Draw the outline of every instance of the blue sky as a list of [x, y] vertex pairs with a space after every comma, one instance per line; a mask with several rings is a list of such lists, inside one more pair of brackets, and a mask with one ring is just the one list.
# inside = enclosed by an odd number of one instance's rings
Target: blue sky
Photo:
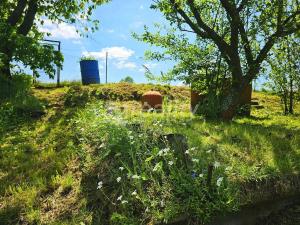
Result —
[[[62, 24], [53, 24], [49, 21], [45, 21], [45, 25], [41, 29], [52, 34], [48, 39], [59, 40], [62, 42], [62, 52], [65, 58], [63, 71], [61, 73], [62, 80], [81, 80], [80, 71], [79, 60], [82, 55], [91, 55], [96, 57], [99, 61], [100, 76], [101, 82], [105, 82], [105, 52], [107, 51], [109, 55], [108, 78], [108, 82], [117, 82], [129, 74], [137, 83], [145, 83], [147, 81], [144, 75], [144, 70], [142, 65], [146, 65], [154, 73], [160, 74], [160, 71], [167, 71], [172, 65], [172, 63], [148, 62], [143, 59], [145, 50], [149, 49], [151, 46], [133, 39], [131, 35], [131, 32], [142, 33], [144, 25], [151, 26], [155, 23], [167, 24], [162, 15], [158, 12], [150, 9], [152, 0], [114, 0], [111, 2], [101, 6], [94, 12], [94, 18], [100, 21], [100, 27], [99, 31], [90, 34], [89, 38], [80, 37], [76, 32], [76, 25]], [[40, 80], [45, 81], [49, 81], [46, 75], [41, 71], [41, 76]]]

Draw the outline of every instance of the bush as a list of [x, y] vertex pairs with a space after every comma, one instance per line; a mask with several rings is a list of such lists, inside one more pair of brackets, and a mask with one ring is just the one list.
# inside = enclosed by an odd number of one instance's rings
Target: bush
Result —
[[1, 102], [17, 98], [21, 98], [29, 93], [32, 83], [32, 77], [28, 75], [22, 74], [17, 74], [12, 76], [12, 80], [6, 80], [0, 77], [0, 100]]

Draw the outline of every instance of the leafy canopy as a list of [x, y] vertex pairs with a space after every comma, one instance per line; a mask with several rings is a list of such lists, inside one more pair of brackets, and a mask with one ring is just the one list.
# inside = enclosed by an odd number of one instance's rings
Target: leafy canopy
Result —
[[99, 22], [96, 20], [92, 20], [92, 11], [99, 5], [109, 0], [19, 0], [15, 1], [9, 0], [2, 0], [0, 3], [0, 53], [1, 51], [0, 58], [2, 62], [10, 61], [20, 62], [27, 66], [33, 70], [38, 69], [43, 69], [51, 78], [55, 73], [54, 64], [61, 67], [62, 66], [63, 56], [50, 45], [42, 45], [40, 41], [47, 36], [51, 35], [41, 32], [39, 28], [43, 26], [45, 21], [49, 20], [54, 23], [63, 23], [76, 24], [77, 30], [82, 36], [87, 36], [89, 31], [94, 32], [98, 27]]

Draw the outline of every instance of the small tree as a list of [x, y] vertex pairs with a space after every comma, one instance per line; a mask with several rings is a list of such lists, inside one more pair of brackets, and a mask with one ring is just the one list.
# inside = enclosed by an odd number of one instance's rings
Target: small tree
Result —
[[132, 77], [128, 76], [124, 77], [126, 78], [120, 80], [120, 82], [133, 83], [134, 83], [134, 81]]
[[276, 45], [272, 52], [272, 56], [270, 57], [269, 61], [271, 68], [269, 75], [269, 81], [267, 84], [270, 88], [280, 96], [284, 107], [284, 114], [294, 114], [295, 95], [299, 91], [300, 83], [300, 54], [299, 56], [300, 48], [300, 40], [294, 36], [290, 36], [292, 37], [285, 38], [281, 43]]

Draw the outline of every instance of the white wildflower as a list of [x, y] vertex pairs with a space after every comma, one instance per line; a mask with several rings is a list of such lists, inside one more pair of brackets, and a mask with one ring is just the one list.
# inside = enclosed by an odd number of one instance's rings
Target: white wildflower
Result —
[[223, 180], [223, 177], [219, 177], [221, 178], [218, 178], [216, 183], [219, 188]]
[[204, 174], [202, 173], [198, 175], [200, 176], [198, 177], [203, 178], [204, 176]]
[[194, 147], [190, 148], [191, 151], [195, 151], [196, 149], [196, 147]]
[[149, 208], [147, 207], [145, 210], [146, 213], [149, 212]]
[[195, 163], [199, 163], [199, 159], [192, 158], [194, 159], [191, 160]]
[[190, 154], [190, 152], [191, 151], [187, 150], [186, 149], [185, 154]]
[[137, 191], [135, 190], [134, 190], [131, 195], [134, 196], [138, 195], [137, 194]]
[[165, 205], [164, 200], [161, 200], [160, 202], [160, 206], [163, 207], [165, 207], [163, 206]]
[[103, 182], [101, 180], [99, 183], [98, 181], [97, 189], [101, 189], [103, 186]]
[[124, 170], [124, 167], [119, 167], [119, 170], [122, 171]]
[[215, 163], [214, 161], [214, 167], [216, 168], [220, 167], [220, 163], [216, 161]]
[[164, 152], [162, 151], [164, 150], [160, 150], [158, 153], [159, 156], [162, 156]]
[[116, 179], [118, 183], [121, 181], [121, 177], [119, 177]]
[[127, 202], [129, 201], [124, 200], [120, 203], [125, 204], [129, 203]]
[[175, 163], [172, 161], [170, 161], [167, 163], [171, 166]]
[[123, 196], [122, 195], [118, 197], [117, 200], [117, 201], [121, 201]]
[[105, 147], [105, 143], [101, 143], [100, 148], [104, 148]]
[[132, 179], [140, 179], [140, 176], [135, 174], [135, 175], [132, 176]]
[[233, 169], [231, 168], [233, 167], [228, 166], [230, 167], [226, 167], [225, 170], [227, 172]]

